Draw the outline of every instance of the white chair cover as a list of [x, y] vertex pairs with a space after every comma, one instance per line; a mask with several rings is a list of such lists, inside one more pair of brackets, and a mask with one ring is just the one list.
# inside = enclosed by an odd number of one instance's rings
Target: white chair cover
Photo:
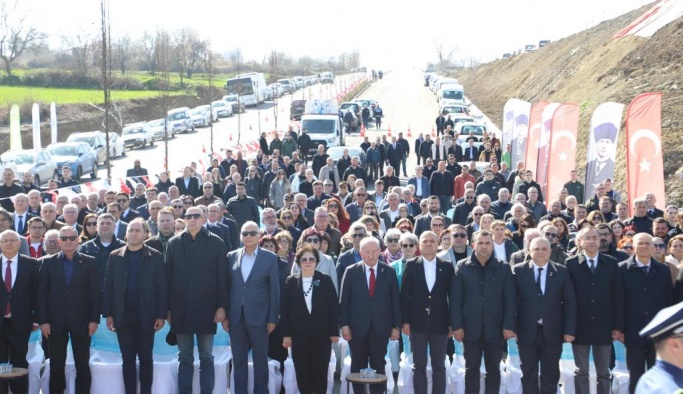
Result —
[[41, 340], [42, 336], [40, 330], [36, 330], [31, 333], [29, 340], [27, 356], [28, 368], [29, 372], [28, 379], [28, 390], [29, 394], [39, 394], [41, 386], [41, 370], [44, 359], [44, 352], [41, 345]]
[[[340, 376], [341, 385], [340, 390], [340, 394], [353, 394], [353, 385], [349, 385], [348, 393], [347, 391], [347, 386], [346, 377], [350, 372], [351, 367], [350, 350], [346, 341], [344, 341], [344, 345], [342, 348], [344, 351], [343, 367]], [[387, 392], [392, 393], [395, 386], [395, 381], [393, 377], [391, 360], [387, 353], [385, 356], [385, 369], [384, 373], [387, 377]], [[340, 343], [344, 340], [340, 338]], [[390, 344], [387, 347], [389, 351]]]
[[613, 373], [612, 390], [614, 394], [629, 394], [629, 375], [626, 363], [626, 350], [624, 344], [618, 341], [614, 341], [613, 343], [615, 351], [615, 367], [612, 372]]
[[[278, 394], [283, 384], [283, 377], [280, 368], [280, 362], [273, 360], [269, 360], [268, 363], [269, 376], [268, 385], [268, 390], [270, 394]], [[248, 365], [248, 393], [253, 394], [254, 384], [254, 377], [252, 356], [250, 350]], [[234, 387], [234, 368], [230, 368], [230, 387]]]
[[[296, 373], [294, 367], [293, 360], [291, 356], [291, 349], [289, 349], [289, 355], [284, 364], [283, 384], [286, 394], [299, 394], [297, 383]], [[334, 375], [336, 370], [337, 360], [334, 350], [332, 350], [329, 365], [328, 363], [327, 390], [327, 394], [332, 394], [334, 387]]]
[[448, 377], [451, 390], [451, 393], [456, 394], [465, 394], [465, 370], [464, 347], [462, 343], [452, 339], [449, 340], [453, 340], [455, 349], [453, 360], [450, 366], [447, 370]]
[[[71, 345], [70, 339], [67, 345], [67, 356], [65, 364], [66, 385], [65, 394], [75, 394], [75, 386], [76, 372]], [[47, 359], [42, 376], [40, 381], [42, 393], [45, 394], [50, 394], [49, 386], [50, 370], [50, 359]]]

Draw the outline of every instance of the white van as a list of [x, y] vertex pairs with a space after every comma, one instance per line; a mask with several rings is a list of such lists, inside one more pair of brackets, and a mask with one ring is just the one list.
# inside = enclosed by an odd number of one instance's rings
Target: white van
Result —
[[439, 97], [439, 101], [442, 106], [453, 105], [459, 104], [464, 105], [465, 104], [464, 87], [459, 84], [445, 84], [441, 86]]
[[345, 134], [338, 113], [338, 103], [334, 100], [324, 100], [314, 99], [306, 101], [304, 114], [301, 118], [301, 129], [306, 131], [312, 142], [310, 150], [306, 156], [312, 156], [316, 153], [318, 145], [322, 144], [326, 147], [345, 146]]

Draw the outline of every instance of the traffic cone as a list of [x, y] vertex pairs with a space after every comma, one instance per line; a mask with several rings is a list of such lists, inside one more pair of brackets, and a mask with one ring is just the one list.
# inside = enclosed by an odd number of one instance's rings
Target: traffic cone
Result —
[[436, 138], [436, 135], [434, 126], [432, 126], [431, 133], [432, 138]]
[[268, 122], [269, 120], [267, 114], [265, 117], [265, 121]]
[[365, 136], [365, 127], [363, 123], [361, 125], [360, 136], [363, 137]]
[[233, 137], [232, 133], [229, 133], [229, 141], [233, 141]]
[[412, 135], [410, 126], [409, 124], [407, 131], [407, 136], [408, 138], [412, 137]]
[[388, 126], [387, 137], [392, 137], [391, 125], [390, 127], [390, 125]]
[[249, 128], [249, 130], [252, 131], [252, 126], [250, 123]]
[[202, 148], [202, 153], [206, 153], [206, 147], [204, 144]]

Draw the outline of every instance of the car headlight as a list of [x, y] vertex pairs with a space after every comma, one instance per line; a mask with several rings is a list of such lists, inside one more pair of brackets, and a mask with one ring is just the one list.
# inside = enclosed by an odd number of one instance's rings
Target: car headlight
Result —
[[335, 143], [336, 139], [337, 138], [331, 138], [326, 141], [329, 143]]

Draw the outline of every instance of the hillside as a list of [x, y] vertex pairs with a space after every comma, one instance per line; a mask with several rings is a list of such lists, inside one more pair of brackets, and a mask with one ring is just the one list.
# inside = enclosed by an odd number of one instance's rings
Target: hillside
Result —
[[[528, 101], [573, 102], [582, 106], [577, 149], [577, 168], [580, 174], [585, 170], [591, 112], [602, 102], [613, 101], [627, 105], [640, 93], [658, 91], [663, 93], [662, 112], [662, 145], [664, 153], [664, 174], [666, 181], [667, 202], [683, 206], [683, 180], [675, 174], [683, 165], [683, 60], [680, 44], [683, 40], [683, 17], [671, 22], [648, 39], [632, 36], [611, 40], [612, 36], [653, 6], [650, 4], [549, 45], [533, 52], [485, 64], [475, 68], [459, 70], [454, 74], [465, 87], [469, 98], [498, 125], [502, 122], [503, 107], [508, 98], [515, 97]], [[618, 144], [616, 179], [616, 188], [625, 194], [625, 132], [622, 124]]]

